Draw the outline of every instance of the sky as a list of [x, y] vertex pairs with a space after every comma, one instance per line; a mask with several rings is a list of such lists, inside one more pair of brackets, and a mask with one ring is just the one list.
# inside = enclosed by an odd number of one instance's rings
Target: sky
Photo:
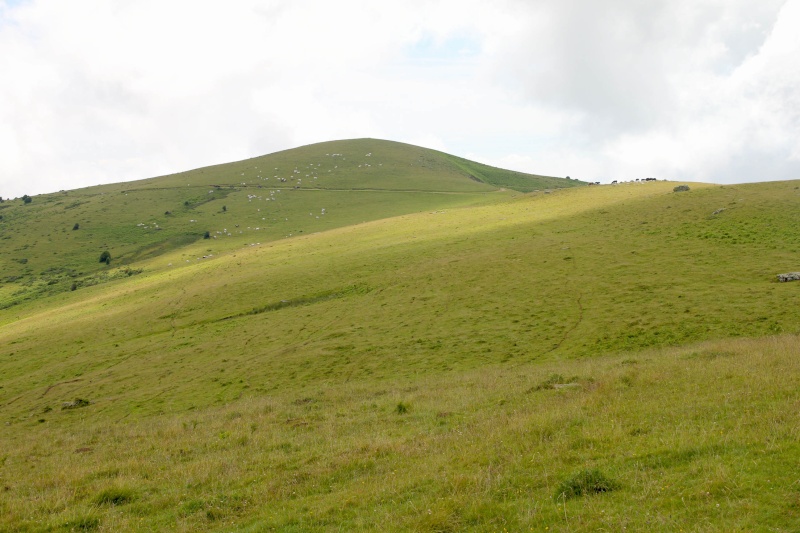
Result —
[[645, 178], [726, 183], [800, 179], [800, 0], [337, 0], [229, 0], [0, 0], [0, 197], [9, 198], [145, 178], [243, 159], [326, 140], [369, 137], [413, 143], [512, 170], [602, 182]]

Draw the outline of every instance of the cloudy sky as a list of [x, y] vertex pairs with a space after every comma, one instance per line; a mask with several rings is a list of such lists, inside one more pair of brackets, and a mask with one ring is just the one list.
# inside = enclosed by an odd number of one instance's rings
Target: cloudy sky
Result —
[[483, 162], [529, 172], [599, 181], [648, 177], [727, 183], [800, 178], [800, 0], [385, 0], [283, 0], [214, 2], [197, 0], [0, 0], [0, 195], [5, 198], [149, 177], [249, 157], [325, 140], [372, 137], [419, 144]]

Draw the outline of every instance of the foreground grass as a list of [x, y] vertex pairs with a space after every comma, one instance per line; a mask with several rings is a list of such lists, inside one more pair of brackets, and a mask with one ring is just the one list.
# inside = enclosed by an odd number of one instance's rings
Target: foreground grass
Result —
[[[800, 480], [795, 469], [799, 453], [800, 337], [785, 336], [751, 340], [717, 341], [683, 348], [458, 372], [439, 377], [307, 387], [301, 384], [267, 395], [248, 395], [219, 407], [178, 412], [137, 421], [111, 420], [95, 412], [95, 406], [47, 412], [5, 438], [0, 474], [0, 528], [18, 531], [69, 530], [212, 530], [351, 531], [355, 530], [482, 531], [594, 531], [599, 529], [641, 531], [793, 531], [800, 527]], [[614, 482], [614, 491], [568, 498], [558, 492], [564, 482], [583, 470], [595, 469]]]
[[798, 188], [791, 182], [732, 187], [692, 186], [690, 193], [672, 193], [673, 184], [661, 183], [583, 188], [421, 212], [255, 245], [224, 249], [205, 258], [207, 243], [195, 243], [135, 263], [142, 273], [0, 310], [0, 529], [14, 530], [464, 530], [686, 530], [797, 530], [797, 354], [800, 317], [795, 284], [776, 284], [774, 274], [797, 269]]

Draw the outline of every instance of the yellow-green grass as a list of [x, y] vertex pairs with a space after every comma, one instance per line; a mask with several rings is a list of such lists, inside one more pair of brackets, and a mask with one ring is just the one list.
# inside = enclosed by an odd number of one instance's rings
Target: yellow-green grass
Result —
[[[93, 406], [63, 411], [57, 408], [6, 430], [0, 474], [0, 527], [17, 532], [90, 528], [106, 531], [136, 530], [351, 531], [593, 531], [598, 529], [640, 531], [794, 531], [800, 526], [800, 492], [797, 475], [800, 373], [796, 335], [751, 340], [720, 341], [679, 348], [575, 360], [564, 360], [380, 381], [356, 380], [312, 388], [286, 387], [264, 394], [250, 392], [219, 407], [168, 412], [143, 418], [98, 416]], [[561, 483], [584, 469], [598, 469], [617, 484], [613, 492], [566, 499], [558, 493]]]
[[523, 174], [489, 167], [438, 152], [399, 143], [366, 139], [317, 144], [238, 162], [199, 169], [169, 176], [38, 196], [28, 205], [20, 201], [0, 203], [0, 308], [47, 295], [105, 282], [107, 267], [98, 260], [105, 250], [111, 254], [112, 266], [127, 265], [178, 249], [209, 236], [204, 255], [214, 254], [253, 242], [265, 242], [414, 212], [491, 202], [515, 193], [498, 189], [530, 190], [539, 187], [572, 187], [582, 182]]
[[[169, 386], [175, 407], [200, 406], [236, 397], [244, 391], [248, 381], [213, 375], [218, 371], [253, 379], [251, 386], [263, 393], [296, 383], [334, 382], [344, 379], [385, 379], [568, 356], [585, 356], [717, 338], [797, 332], [799, 322], [795, 285], [774, 283], [774, 273], [791, 270], [794, 219], [778, 197], [790, 184], [746, 187], [736, 193], [750, 197], [758, 216], [775, 218], [757, 232], [758, 242], [739, 245], [705, 238], [709, 226], [724, 233], [738, 221], [709, 219], [708, 212], [728, 190], [709, 188], [681, 196], [669, 192], [669, 184], [649, 184], [638, 189], [578, 189], [517, 199], [505, 204], [405, 216], [247, 248], [198, 261], [201, 250], [179, 251], [142, 264], [143, 274], [7, 310], [0, 315], [4, 381], [2, 401], [11, 402], [5, 413], [14, 419], [48, 404], [49, 398], [36, 399], [43, 387], [76, 379], [62, 393], [94, 396], [98, 409], [159, 411], [146, 399]], [[101, 401], [94, 388], [113, 398], [124, 388], [128, 404]], [[759, 205], [758, 197], [776, 196], [771, 207]], [[132, 373], [147, 385], [129, 388]], [[635, 209], [624, 205], [638, 198]], [[199, 371], [210, 376], [198, 381]]]
[[[12, 530], [89, 529], [412, 530], [597, 530], [752, 530], [769, 523], [779, 530], [796, 530], [797, 392], [797, 285], [775, 283], [774, 274], [797, 269], [797, 190], [792, 182], [726, 187], [692, 185], [689, 192], [673, 193], [674, 183], [659, 182], [500, 197], [359, 224], [245, 247], [246, 239], [207, 258], [209, 243], [203, 240], [130, 265], [143, 273], [25, 303], [0, 311], [0, 402], [3, 416], [0, 526]], [[559, 485], [583, 470], [596, 468], [619, 485], [613, 492], [558, 501]], [[80, 397], [90, 405], [62, 410]]]
[[180, 187], [203, 184], [208, 185], [278, 186], [317, 189], [377, 189], [382, 190], [483, 192], [500, 188], [506, 188], [528, 192], [537, 189], [573, 187], [586, 184], [586, 182], [510, 171], [481, 164], [438, 151], [402, 143], [373, 139], [354, 139], [318, 143], [237, 162], [161, 177], [123, 184], [120, 188]]

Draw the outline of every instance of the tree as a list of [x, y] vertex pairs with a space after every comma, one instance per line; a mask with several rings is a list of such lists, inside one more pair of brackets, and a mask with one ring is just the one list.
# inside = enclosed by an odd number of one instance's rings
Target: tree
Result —
[[104, 262], [108, 265], [109, 265], [111, 260], [111, 256], [109, 252], [107, 251], [103, 251], [100, 257], [99, 262], [103, 263]]
[[32, 198], [31, 197], [27, 195], [23, 195], [22, 198], [24, 204], [28, 204], [32, 202]]

